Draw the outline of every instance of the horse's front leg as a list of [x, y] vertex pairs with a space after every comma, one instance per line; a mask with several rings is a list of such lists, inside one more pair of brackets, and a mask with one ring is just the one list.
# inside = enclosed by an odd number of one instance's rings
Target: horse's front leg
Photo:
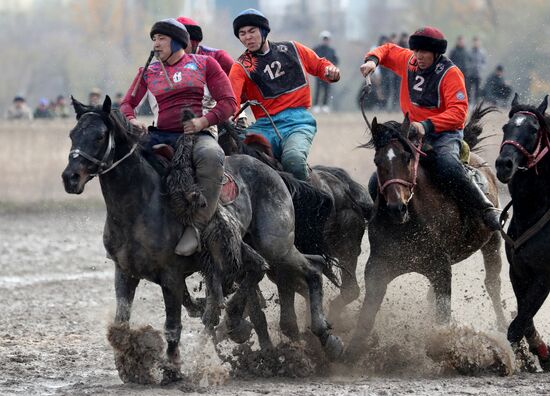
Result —
[[182, 288], [182, 294], [183, 298], [182, 302], [189, 316], [193, 318], [200, 317], [203, 315], [205, 307], [205, 302], [204, 298], [197, 299], [192, 296], [189, 291], [186, 283], [186, 279], [190, 274], [185, 276], [183, 281]]
[[129, 322], [133, 300], [134, 300], [135, 292], [140, 280], [136, 278], [129, 276], [123, 272], [117, 264], [115, 264], [115, 285], [116, 301], [117, 305], [116, 308], [115, 323], [120, 324]]
[[202, 322], [206, 327], [208, 329], [212, 331], [219, 323], [222, 308], [224, 307], [224, 302], [222, 282], [219, 275], [215, 273], [211, 273], [206, 275], [206, 304], [202, 318]]
[[425, 275], [429, 280], [432, 285], [435, 297], [436, 311], [436, 323], [442, 325], [449, 324], [451, 319], [451, 301], [452, 279], [452, 272], [450, 260], [444, 259], [446, 260], [434, 260], [434, 262], [438, 264], [431, 270], [425, 273]]
[[169, 284], [165, 284], [161, 284], [165, 305], [166, 316], [165, 325], [165, 336], [167, 343], [167, 356], [168, 362], [172, 367], [165, 373], [170, 378], [165, 378], [166, 381], [171, 381], [179, 379], [180, 375], [179, 369], [181, 364], [179, 354], [179, 344], [182, 327], [181, 318], [182, 294], [181, 285]]

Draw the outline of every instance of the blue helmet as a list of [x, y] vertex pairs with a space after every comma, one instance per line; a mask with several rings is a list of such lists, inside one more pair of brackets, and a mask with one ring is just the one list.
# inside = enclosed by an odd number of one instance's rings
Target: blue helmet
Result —
[[253, 8], [249, 8], [239, 13], [233, 22], [234, 35], [238, 38], [240, 28], [247, 26], [255, 26], [260, 28], [263, 37], [267, 36], [270, 31], [269, 21], [261, 12]]

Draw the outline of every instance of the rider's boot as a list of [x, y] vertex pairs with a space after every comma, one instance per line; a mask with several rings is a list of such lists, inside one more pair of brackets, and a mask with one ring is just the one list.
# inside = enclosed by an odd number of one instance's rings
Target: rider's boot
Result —
[[196, 171], [196, 182], [206, 200], [206, 206], [198, 210], [194, 215], [194, 224], [187, 225], [182, 236], [175, 249], [176, 255], [189, 256], [200, 250], [201, 242], [201, 235], [217, 209], [218, 201], [222, 185], [224, 166], [223, 167], [225, 157], [223, 151], [213, 137], [205, 133], [200, 135], [195, 143], [193, 151], [193, 161]]
[[440, 182], [450, 187], [451, 193], [458, 202], [462, 204], [465, 210], [474, 210], [480, 213], [482, 219], [485, 225], [492, 231], [496, 231], [500, 229], [499, 219], [501, 211], [495, 207], [478, 185], [468, 174], [465, 168], [456, 158], [449, 157], [445, 159], [437, 161], [437, 167], [434, 171], [436, 178], [440, 179]]

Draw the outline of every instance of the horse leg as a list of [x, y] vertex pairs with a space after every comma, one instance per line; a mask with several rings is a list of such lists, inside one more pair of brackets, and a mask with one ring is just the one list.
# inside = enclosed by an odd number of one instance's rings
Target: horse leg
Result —
[[544, 341], [536, 329], [532, 319], [528, 324], [524, 334], [526, 338], [531, 352], [538, 357], [540, 365], [544, 371], [550, 371], [550, 354], [548, 345]]
[[364, 278], [365, 282], [365, 297], [359, 315], [358, 322], [351, 341], [346, 352], [346, 360], [351, 362], [356, 361], [358, 357], [364, 353], [366, 348], [366, 342], [374, 326], [375, 319], [387, 290], [387, 285], [398, 275], [388, 272], [388, 267], [386, 262], [370, 255], [365, 268]]
[[204, 306], [204, 299], [198, 300], [192, 297], [188, 289], [186, 281], [188, 275], [184, 277], [182, 287], [182, 303], [186, 310], [189, 316], [193, 318], [201, 317], [204, 312], [205, 307]]
[[506, 321], [501, 301], [501, 284], [500, 275], [502, 264], [500, 253], [501, 243], [501, 238], [498, 233], [493, 233], [490, 240], [481, 249], [484, 259], [484, 265], [486, 273], [485, 280], [485, 286], [490, 297], [495, 312], [498, 330], [504, 332], [506, 328]]
[[283, 268], [277, 275], [277, 286], [280, 304], [280, 326], [281, 332], [291, 340], [297, 340], [299, 336], [299, 331], [295, 309], [295, 290], [292, 286], [293, 281]]
[[264, 350], [273, 348], [273, 345], [269, 335], [267, 322], [266, 317], [263, 311], [260, 298], [261, 292], [257, 285], [249, 297], [248, 303], [248, 307], [250, 318], [254, 326], [254, 328], [257, 334], [261, 349]]
[[450, 262], [447, 260], [435, 260], [436, 266], [432, 271], [429, 271], [424, 274], [429, 280], [432, 285], [435, 298], [436, 318], [436, 323], [441, 325], [444, 324], [449, 324], [451, 319], [451, 300], [452, 278], [452, 271]]
[[165, 324], [165, 336], [167, 343], [167, 360], [171, 366], [170, 369], [165, 372], [165, 381], [172, 381], [180, 379], [181, 375], [179, 370], [181, 364], [179, 350], [179, 344], [182, 327], [181, 318], [182, 296], [183, 294], [180, 285], [171, 285], [162, 283], [161, 285], [165, 304], [166, 317]]
[[222, 281], [219, 274], [214, 271], [214, 273], [207, 274], [205, 278], [206, 282], [206, 303], [203, 315], [202, 316], [202, 322], [208, 330], [212, 330], [219, 324], [219, 320], [223, 306], [223, 292]]
[[360, 290], [357, 279], [356, 272], [358, 258], [361, 252], [361, 243], [364, 232], [364, 222], [361, 226], [355, 225], [353, 235], [349, 235], [346, 231], [346, 237], [342, 238], [338, 241], [330, 242], [330, 246], [338, 246], [334, 254], [339, 260], [341, 267], [341, 281], [340, 294], [330, 302], [329, 317], [333, 323], [338, 322], [345, 307], [350, 303], [356, 300], [360, 294]]
[[131, 309], [135, 294], [135, 292], [140, 280], [136, 278], [126, 275], [116, 264], [115, 269], [115, 291], [117, 304], [115, 318], [115, 323], [119, 324], [122, 323], [128, 323], [131, 315]]

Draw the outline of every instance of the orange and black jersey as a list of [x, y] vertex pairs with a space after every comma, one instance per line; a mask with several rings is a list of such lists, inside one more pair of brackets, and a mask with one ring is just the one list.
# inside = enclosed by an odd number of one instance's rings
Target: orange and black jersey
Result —
[[428, 132], [439, 132], [464, 129], [468, 108], [468, 100], [466, 92], [464, 77], [461, 71], [444, 55], [438, 58], [430, 68], [423, 70], [418, 69], [416, 58], [411, 50], [389, 43], [376, 48], [365, 55], [367, 60], [372, 60], [393, 71], [401, 77], [400, 94], [400, 105], [404, 114], [408, 113], [411, 121], [422, 122]]

